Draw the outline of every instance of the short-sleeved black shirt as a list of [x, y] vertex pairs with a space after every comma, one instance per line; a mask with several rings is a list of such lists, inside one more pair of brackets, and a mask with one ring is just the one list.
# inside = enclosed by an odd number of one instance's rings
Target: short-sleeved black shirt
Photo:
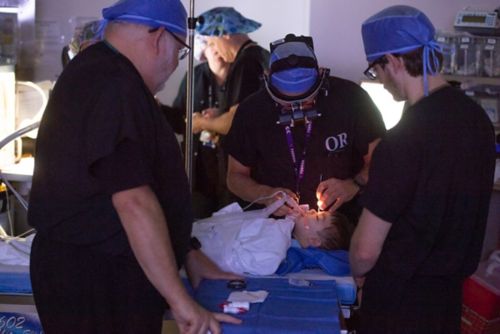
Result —
[[388, 132], [382, 142], [377, 146], [372, 159], [369, 182], [361, 199], [362, 204], [374, 214], [392, 224], [381, 254], [372, 273], [378, 272], [380, 278], [392, 275], [404, 280], [416, 275], [439, 275], [468, 276], [474, 272], [480, 256], [491, 192], [495, 158], [493, 129], [490, 122], [481, 108], [457, 89], [445, 87], [424, 98], [406, 110], [400, 122]]
[[[364, 90], [352, 82], [338, 78], [330, 77], [328, 95], [321, 94], [317, 98], [317, 109], [321, 116], [313, 121], [311, 136], [306, 146], [305, 169], [304, 178], [296, 190], [296, 175], [285, 133], [285, 126], [277, 124], [280, 110], [264, 88], [241, 103], [235, 115], [231, 129], [226, 138], [225, 148], [229, 154], [242, 164], [251, 169], [251, 176], [256, 182], [273, 187], [283, 187], [300, 192], [300, 203], [309, 204], [311, 208], [317, 209], [316, 189], [320, 181], [333, 177], [341, 179], [353, 178], [360, 171], [364, 163], [363, 157], [368, 151], [368, 144], [377, 138], [384, 136], [385, 128], [378, 110]], [[297, 160], [302, 156], [306, 131], [304, 125], [296, 125], [292, 130]]]
[[187, 251], [192, 221], [191, 203], [187, 179], [184, 171], [180, 150], [172, 130], [161, 113], [159, 106], [131, 62], [104, 42], [91, 46], [71, 61], [58, 80], [52, 93], [38, 133], [34, 175], [28, 214], [29, 223], [40, 233], [55, 240], [76, 244], [94, 245], [112, 253], [130, 253], [130, 247], [116, 211], [110, 199], [113, 193], [148, 184], [156, 195], [164, 211], [177, 261], [180, 266]]

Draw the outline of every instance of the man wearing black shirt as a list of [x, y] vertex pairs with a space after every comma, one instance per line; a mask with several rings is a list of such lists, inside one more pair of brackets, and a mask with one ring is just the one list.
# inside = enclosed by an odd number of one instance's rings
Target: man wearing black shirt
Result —
[[[297, 198], [301, 204], [308, 204], [311, 209], [336, 210], [340, 208], [353, 222], [357, 219], [355, 197], [360, 190], [358, 183], [366, 183], [368, 167], [372, 151], [385, 131], [379, 112], [367, 94], [358, 85], [346, 80], [328, 76], [328, 70], [319, 68], [313, 51], [312, 38], [289, 35], [284, 39], [271, 44], [270, 74], [266, 82], [267, 89], [262, 89], [241, 103], [236, 113], [231, 130], [226, 138], [225, 147], [229, 155], [228, 172], [228, 188], [244, 201], [267, 205], [275, 201], [273, 194], [281, 190], [293, 198]], [[283, 206], [274, 215], [284, 215], [290, 213], [290, 208]]]
[[29, 223], [38, 230], [32, 248], [30, 271], [35, 302], [45, 333], [160, 333], [167, 301], [181, 331], [220, 333], [218, 321], [238, 321], [225, 315], [209, 313], [192, 300], [184, 288], [178, 274], [179, 267], [185, 264], [189, 276], [195, 282], [202, 278], [220, 275], [199, 251], [189, 250], [192, 219], [189, 189], [178, 145], [171, 129], [164, 118], [154, 97], [185, 54], [186, 12], [179, 0], [150, 1], [147, 7], [139, 0], [123, 0], [103, 10], [103, 17], [108, 20], [103, 41], [91, 46], [77, 55], [68, 65], [57, 82], [42, 120], [37, 140], [36, 162], [28, 215]]
[[248, 34], [258, 29], [262, 24], [245, 17], [232, 7], [215, 7], [201, 14], [195, 31], [206, 39], [208, 48], [212, 50], [216, 57], [220, 57], [229, 66], [225, 80], [215, 87], [213, 94], [217, 97], [218, 105], [193, 114], [193, 133], [199, 133], [204, 130], [217, 135], [218, 139], [211, 150], [204, 148], [198, 158], [198, 165], [206, 169], [198, 180], [196, 185], [201, 194], [210, 199], [210, 208], [212, 212], [234, 201], [234, 197], [229, 192], [226, 185], [226, 178], [227, 156], [223, 149], [224, 138], [231, 126], [236, 109], [243, 100], [258, 90], [262, 83], [261, 78], [268, 65], [269, 52], [250, 39]]
[[378, 78], [397, 100], [406, 100], [408, 105], [399, 123], [389, 131], [374, 152], [368, 184], [360, 200], [364, 209], [352, 239], [350, 252], [351, 268], [360, 285], [365, 280], [362, 293], [360, 333], [458, 333], [460, 328], [462, 280], [474, 272], [480, 257], [492, 187], [495, 157], [494, 134], [491, 123], [483, 110], [462, 92], [449, 86], [439, 73], [442, 57], [440, 48], [434, 40], [434, 26], [423, 13], [409, 6], [392, 6], [365, 20], [362, 30], [365, 50], [370, 67], [364, 73], [373, 78]]

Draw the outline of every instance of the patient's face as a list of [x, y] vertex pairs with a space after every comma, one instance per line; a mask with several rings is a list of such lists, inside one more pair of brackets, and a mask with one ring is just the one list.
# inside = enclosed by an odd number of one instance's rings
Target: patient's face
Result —
[[330, 226], [331, 226], [331, 216], [329, 212], [318, 212], [314, 210], [309, 210], [304, 214], [300, 216], [295, 219], [295, 225], [294, 229], [293, 234], [296, 240], [300, 243], [301, 247], [306, 248], [311, 246], [314, 247], [319, 247], [321, 244], [321, 239], [317, 233]]

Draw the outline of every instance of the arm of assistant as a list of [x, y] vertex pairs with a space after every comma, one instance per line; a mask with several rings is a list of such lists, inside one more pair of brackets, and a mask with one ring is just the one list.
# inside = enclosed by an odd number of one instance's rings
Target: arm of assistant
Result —
[[216, 279], [220, 280], [222, 279], [229, 280], [242, 279], [244, 278], [233, 273], [227, 272], [222, 271], [211, 259], [200, 250], [192, 250], [188, 252], [185, 263], [185, 269], [188, 275], [191, 284], [195, 289], [199, 286], [200, 282], [204, 279]]
[[168, 230], [162, 209], [155, 195], [149, 186], [143, 186], [118, 192], [112, 195], [112, 202], [117, 211], [130, 243], [132, 249], [141, 267], [150, 281], [164, 298], [170, 306], [179, 326], [186, 332], [205, 332], [209, 330], [213, 333], [220, 333], [220, 327], [217, 320], [235, 323], [239, 323], [239, 320], [223, 314], [212, 314], [201, 307], [188, 295], [179, 277]]
[[[292, 198], [296, 198], [296, 196], [291, 190], [284, 188], [276, 188], [258, 183], [251, 177], [251, 168], [242, 164], [232, 156], [228, 155], [228, 160], [227, 183], [228, 189], [240, 198], [248, 202], [254, 202], [268, 206], [278, 199], [279, 197], [272, 195], [278, 192], [282, 191]], [[281, 216], [291, 213], [291, 208], [286, 205], [284, 205], [274, 212], [274, 215]]]
[[349, 253], [350, 264], [353, 277], [358, 278], [364, 277], [375, 265], [380, 255], [386, 238], [392, 225], [392, 224], [380, 218], [367, 209], [365, 208], [362, 213], [357, 226], [353, 234], [351, 241]]
[[381, 140], [381, 138], [376, 138], [376, 139], [369, 143], [368, 145], [368, 149], [367, 153], [363, 156], [364, 164], [362, 168], [358, 174], [354, 177], [354, 180], [358, 183], [362, 185], [366, 185], [368, 181], [369, 175], [369, 169], [373, 153], [374, 150]]
[[200, 113], [193, 113], [193, 133], [198, 133], [204, 130], [215, 132], [219, 134], [226, 135], [231, 127], [234, 116], [237, 109], [238, 105], [234, 105], [226, 112], [219, 115], [215, 117], [205, 117]]
[[368, 181], [368, 173], [373, 152], [376, 146], [377, 146], [381, 139], [377, 138], [368, 144], [368, 148], [367, 153], [363, 156], [364, 164], [362, 168], [356, 176], [352, 179], [341, 180], [336, 178], [331, 178], [319, 183], [316, 192], [316, 196], [318, 200], [318, 205], [319, 209], [325, 210], [330, 207], [329, 211], [333, 212], [337, 210], [342, 204], [351, 200], [361, 189], [360, 185], [365, 185]]

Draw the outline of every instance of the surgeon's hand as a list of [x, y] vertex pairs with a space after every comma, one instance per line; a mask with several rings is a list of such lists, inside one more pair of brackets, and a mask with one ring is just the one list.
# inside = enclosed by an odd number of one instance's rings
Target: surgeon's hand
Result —
[[222, 279], [226, 280], [243, 279], [242, 277], [233, 273], [223, 271], [209, 258], [200, 250], [192, 250], [188, 252], [186, 260], [185, 267], [188, 277], [193, 288], [197, 288], [203, 279]]
[[241, 320], [226, 314], [218, 313], [212, 313], [206, 310], [190, 298], [185, 298], [187, 299], [170, 305], [173, 317], [175, 319], [181, 333], [189, 333], [187, 334], [196, 333], [204, 333], [220, 334], [221, 330], [219, 322], [223, 322], [235, 324], [241, 324]]
[[[277, 200], [281, 199], [284, 192], [290, 198], [298, 203], [298, 197], [295, 193], [288, 189], [279, 187], [277, 188], [272, 188], [266, 193], [268, 193], [263, 200], [258, 203], [268, 206], [272, 204]], [[285, 216], [290, 214], [294, 211], [290, 206], [285, 203], [272, 214], [278, 217]]]
[[346, 202], [350, 201], [359, 191], [359, 186], [356, 185], [352, 179], [341, 180], [334, 178], [330, 178], [320, 183], [317, 188], [316, 192], [316, 196], [318, 200], [318, 208], [321, 210], [328, 210], [332, 212], [336, 211], [340, 206]]

